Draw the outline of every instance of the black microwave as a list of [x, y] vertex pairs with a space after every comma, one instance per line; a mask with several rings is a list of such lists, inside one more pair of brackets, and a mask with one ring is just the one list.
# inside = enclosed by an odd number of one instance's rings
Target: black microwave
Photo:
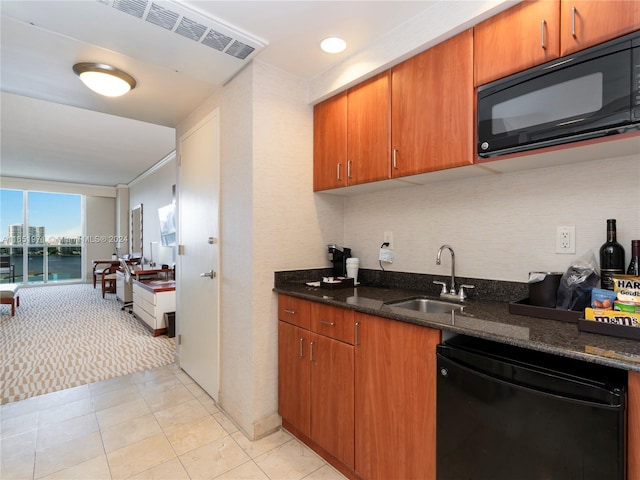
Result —
[[561, 58], [480, 87], [477, 91], [477, 149], [479, 157], [489, 157], [567, 143], [640, 129], [640, 31], [575, 54]]

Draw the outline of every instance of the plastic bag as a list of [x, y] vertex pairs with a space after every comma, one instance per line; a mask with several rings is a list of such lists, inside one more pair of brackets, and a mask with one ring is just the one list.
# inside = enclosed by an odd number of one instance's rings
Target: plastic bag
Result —
[[597, 285], [600, 279], [600, 274], [594, 252], [590, 251], [582, 257], [577, 259], [562, 276], [558, 290], [556, 308], [559, 309], [579, 311], [589, 306], [592, 289]]

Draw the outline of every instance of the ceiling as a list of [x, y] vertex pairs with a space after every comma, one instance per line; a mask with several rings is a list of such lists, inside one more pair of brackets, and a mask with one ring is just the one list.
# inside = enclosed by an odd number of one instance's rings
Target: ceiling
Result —
[[[169, 154], [175, 146], [175, 126], [254, 58], [305, 79], [316, 77], [437, 3], [433, 1], [272, 1], [56, 0], [34, 1], [1, 0], [1, 144], [0, 175], [4, 176], [111, 186], [128, 183]], [[127, 95], [117, 98], [102, 97], [89, 91], [72, 72], [71, 65], [84, 61], [106, 63], [126, 71], [137, 79], [137, 87]], [[339, 55], [329, 55], [319, 50], [319, 42], [329, 35], [340, 35], [348, 42], [348, 49]], [[243, 47], [235, 57], [228, 50], [236, 42]], [[231, 43], [220, 50], [219, 38], [231, 38]]]

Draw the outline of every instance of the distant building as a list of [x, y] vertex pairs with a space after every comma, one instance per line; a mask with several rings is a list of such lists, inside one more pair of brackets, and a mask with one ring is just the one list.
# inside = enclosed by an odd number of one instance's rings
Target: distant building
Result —
[[23, 224], [15, 224], [13, 225], [9, 225], [8, 230], [8, 244], [21, 245], [27, 243], [34, 245], [45, 245], [45, 226], [28, 226], [28, 235], [25, 235]]

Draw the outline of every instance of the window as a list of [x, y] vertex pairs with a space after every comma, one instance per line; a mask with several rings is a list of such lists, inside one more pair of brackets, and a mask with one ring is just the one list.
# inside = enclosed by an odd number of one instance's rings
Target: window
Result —
[[0, 228], [4, 235], [0, 248], [0, 254], [5, 257], [9, 256], [13, 271], [0, 271], [0, 282], [6, 283], [14, 280], [18, 283], [45, 283], [63, 281], [78, 280], [82, 278], [82, 195], [1, 189], [0, 194]]

